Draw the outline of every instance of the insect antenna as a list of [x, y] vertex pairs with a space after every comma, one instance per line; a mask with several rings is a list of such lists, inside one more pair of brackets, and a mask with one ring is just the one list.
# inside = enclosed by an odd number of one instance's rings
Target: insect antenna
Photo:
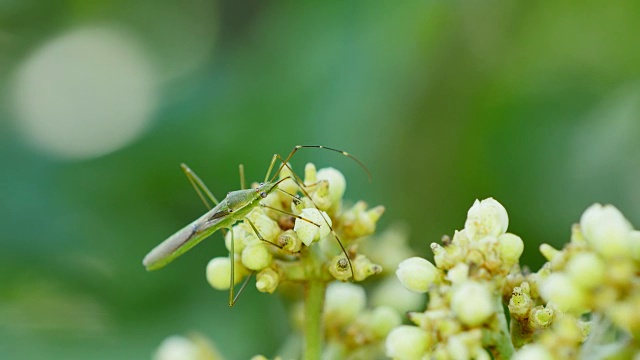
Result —
[[354, 160], [366, 173], [370, 182], [372, 181], [372, 176], [370, 172], [366, 166], [357, 158], [349, 153], [345, 151], [321, 145], [296, 145], [286, 158], [284, 161], [279, 154], [275, 154], [274, 157], [279, 157], [282, 162], [278, 169], [270, 181], [272, 182], [277, 177], [280, 172], [299, 149], [306, 148], [313, 148], [329, 150], [335, 152], [339, 153]]

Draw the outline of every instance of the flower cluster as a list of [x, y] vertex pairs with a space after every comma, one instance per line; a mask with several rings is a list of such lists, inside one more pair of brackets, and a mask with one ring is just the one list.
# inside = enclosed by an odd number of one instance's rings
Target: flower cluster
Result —
[[[233, 240], [234, 262], [234, 278], [236, 283], [256, 271], [256, 287], [260, 292], [273, 293], [284, 281], [303, 282], [313, 278], [329, 282], [334, 279], [343, 281], [352, 280], [360, 281], [381, 271], [381, 267], [373, 263], [365, 256], [357, 252], [358, 244], [357, 239], [373, 233], [377, 222], [385, 209], [380, 205], [369, 210], [364, 202], [359, 202], [346, 210], [342, 209], [342, 199], [346, 186], [345, 177], [335, 168], [316, 169], [312, 163], [305, 166], [304, 185], [303, 190], [291, 179], [283, 181], [279, 186], [280, 191], [274, 191], [261, 201], [263, 206], [256, 207], [246, 216], [246, 220], [235, 225], [225, 236], [226, 247], [231, 251]], [[206, 270], [207, 279], [211, 286], [220, 290], [229, 289], [231, 265], [229, 257], [218, 257], [210, 260]], [[289, 167], [285, 167], [280, 173], [280, 179], [293, 175]], [[349, 259], [345, 257], [340, 244], [348, 251]]]
[[594, 204], [583, 213], [579, 224], [574, 225], [570, 242], [560, 251], [547, 244], [541, 245], [540, 251], [548, 261], [536, 274], [512, 274], [508, 282], [514, 285], [509, 306], [512, 316], [512, 337], [517, 346], [527, 344], [517, 355], [518, 359], [530, 359], [575, 358], [589, 355], [601, 358], [618, 356], [624, 359], [640, 352], [637, 342], [640, 329], [640, 232], [635, 230], [619, 210], [610, 205]]
[[468, 358], [491, 359], [488, 348], [495, 356], [511, 352], [502, 348], [507, 343], [505, 329], [506, 319], [502, 309], [500, 292], [504, 280], [518, 260], [523, 250], [523, 241], [516, 235], [507, 233], [508, 217], [505, 208], [493, 198], [476, 201], [468, 212], [464, 230], [456, 231], [453, 238], [444, 237], [441, 245], [434, 242], [431, 246], [436, 264], [419, 257], [412, 257], [399, 264], [396, 274], [401, 283], [410, 291], [429, 294], [429, 302], [425, 311], [409, 313], [409, 318], [417, 326], [403, 325], [392, 330], [386, 340], [386, 355], [398, 359], [464, 359]]
[[[434, 263], [419, 257], [409, 258], [401, 263], [396, 272], [399, 280], [410, 291], [430, 294], [426, 311], [409, 313], [409, 318], [416, 326], [403, 325], [392, 330], [386, 340], [386, 352], [388, 356], [399, 359], [515, 358], [520, 360], [537, 359], [572, 359], [590, 356], [594, 358], [629, 358], [640, 353], [638, 338], [640, 332], [640, 231], [634, 230], [628, 220], [613, 206], [596, 204], [587, 209], [573, 229], [571, 241], [560, 251], [547, 244], [540, 245], [540, 251], [548, 261], [535, 273], [521, 268], [518, 262], [524, 243], [518, 236], [507, 233], [508, 217], [504, 208], [495, 200], [488, 199], [475, 203], [469, 210], [464, 230], [455, 232], [453, 238], [444, 237], [442, 245], [433, 243]], [[506, 322], [503, 305], [509, 309], [510, 323]]]

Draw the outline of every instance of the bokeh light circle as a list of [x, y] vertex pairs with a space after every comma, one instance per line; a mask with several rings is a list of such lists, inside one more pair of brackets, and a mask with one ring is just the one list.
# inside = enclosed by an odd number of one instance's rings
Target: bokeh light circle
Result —
[[32, 53], [18, 68], [13, 86], [13, 95], [18, 127], [30, 144], [54, 156], [72, 159], [81, 159], [99, 156], [116, 150], [128, 144], [141, 134], [150, 119], [157, 102], [157, 86], [153, 69], [142, 48], [123, 29], [102, 27], [77, 29], [50, 40]]

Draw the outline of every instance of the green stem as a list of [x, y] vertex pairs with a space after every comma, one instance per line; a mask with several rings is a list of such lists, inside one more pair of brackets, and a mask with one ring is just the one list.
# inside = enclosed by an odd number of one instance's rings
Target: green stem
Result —
[[515, 351], [514, 347], [512, 343], [508, 325], [503, 305], [500, 297], [498, 296], [496, 300], [497, 329], [493, 330], [489, 342], [493, 344], [489, 347], [495, 360], [507, 359], [511, 359]]
[[322, 280], [311, 279], [307, 283], [305, 289], [305, 330], [304, 334], [305, 338], [305, 342], [304, 359], [311, 360], [317, 360], [321, 358], [322, 345], [323, 335], [322, 316], [326, 285]]

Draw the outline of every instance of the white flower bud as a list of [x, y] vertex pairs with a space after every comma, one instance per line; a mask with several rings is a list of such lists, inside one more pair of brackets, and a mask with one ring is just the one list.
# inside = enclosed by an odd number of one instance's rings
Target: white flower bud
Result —
[[381, 306], [374, 309], [372, 313], [372, 318], [371, 323], [373, 332], [378, 338], [382, 338], [387, 336], [390, 331], [394, 328], [402, 324], [402, 319], [399, 313], [394, 309], [390, 307], [386, 306]]
[[402, 325], [392, 330], [387, 337], [386, 342], [386, 355], [395, 359], [418, 360], [427, 352], [432, 344], [431, 336], [424, 330], [415, 326]]
[[556, 304], [561, 311], [565, 312], [569, 310], [580, 311], [584, 308], [586, 300], [586, 296], [582, 290], [576, 285], [569, 276], [563, 273], [552, 273], [547, 279], [543, 280], [539, 290], [541, 297], [547, 301], [551, 301]]
[[261, 270], [265, 268], [271, 264], [272, 259], [272, 255], [269, 251], [267, 245], [261, 242], [257, 243], [250, 244], [246, 246], [242, 253], [242, 264], [247, 268], [251, 270]]
[[374, 306], [389, 306], [401, 313], [405, 313], [409, 311], [414, 311], [424, 307], [424, 296], [419, 293], [415, 293], [408, 290], [394, 277], [387, 277], [374, 289], [371, 298], [371, 304]]
[[329, 198], [331, 201], [332, 205], [338, 205], [345, 191], [346, 187], [346, 181], [344, 176], [341, 172], [334, 168], [330, 167], [320, 169], [317, 173], [317, 180], [327, 180], [329, 183]]
[[233, 226], [231, 231], [227, 231], [225, 235], [225, 245], [227, 250], [231, 251], [231, 243], [232, 235], [233, 233], [234, 247], [234, 252], [237, 254], [241, 254], [247, 243], [247, 232], [244, 227], [239, 225]]
[[[216, 257], [209, 261], [206, 268], [206, 276], [207, 280], [212, 287], [218, 290], [225, 290], [229, 289], [230, 277], [231, 272], [230, 261], [228, 257]], [[246, 273], [246, 270], [239, 261], [236, 261], [234, 265], [234, 285], [241, 281]]]
[[364, 310], [366, 303], [366, 295], [364, 289], [360, 286], [351, 283], [333, 282], [328, 285], [326, 293], [324, 308], [324, 315], [326, 319], [330, 319], [338, 323], [343, 324], [351, 322]]
[[451, 303], [451, 308], [461, 322], [466, 325], [471, 326], [476, 326], [481, 324], [487, 320], [490, 316], [494, 314], [494, 303], [492, 295], [489, 289], [484, 285], [473, 281], [469, 281], [454, 288]]
[[270, 268], [266, 268], [257, 274], [256, 281], [256, 287], [260, 292], [267, 293], [273, 293], [279, 285], [280, 276], [277, 272]]
[[517, 263], [524, 249], [524, 244], [522, 240], [519, 236], [509, 233], [502, 234], [498, 238], [498, 242], [500, 257], [505, 263], [509, 264], [513, 264]]
[[583, 214], [580, 221], [582, 232], [587, 242], [597, 251], [606, 258], [610, 258], [616, 256], [629, 256], [631, 248], [629, 240], [629, 234], [633, 230], [631, 225], [618, 209], [611, 205], [603, 205], [596, 203], [589, 207]]
[[604, 262], [596, 254], [589, 252], [585, 252], [583, 253], [578, 253], [570, 259], [566, 265], [566, 271], [569, 276], [577, 285], [586, 290], [589, 290], [603, 283], [605, 278], [606, 268]]
[[412, 257], [401, 262], [397, 268], [396, 275], [405, 288], [416, 293], [423, 293], [427, 292], [430, 286], [435, 283], [438, 282], [441, 276], [441, 271], [435, 267], [432, 263], [425, 259], [418, 257]]
[[459, 263], [456, 265], [447, 272], [446, 279], [450, 281], [454, 285], [463, 283], [468, 279], [469, 267], [466, 263]]
[[[275, 242], [278, 236], [282, 231], [276, 221], [272, 219], [265, 213], [263, 208], [257, 207], [252, 210], [246, 217], [247, 219], [251, 221], [256, 228], [259, 234], [266, 240], [270, 242]], [[251, 233], [256, 232], [249, 224], [249, 229], [251, 229]]]
[[[294, 229], [298, 237], [306, 246], [310, 246], [312, 242], [317, 241], [327, 236], [331, 231], [329, 225], [332, 224], [330, 217], [325, 212], [312, 208], [304, 208], [299, 216], [307, 220], [305, 220], [298, 218], [295, 222]], [[310, 220], [313, 224], [309, 222]]]
[[469, 210], [465, 224], [465, 231], [470, 239], [480, 239], [489, 235], [498, 236], [504, 234], [508, 227], [508, 215], [505, 208], [497, 201], [492, 198], [488, 198], [481, 201], [476, 200], [473, 205]]
[[198, 360], [199, 352], [198, 346], [189, 339], [182, 336], [174, 335], [164, 339], [154, 355], [154, 360]]
[[524, 346], [514, 354], [513, 360], [553, 360], [554, 356], [543, 346], [539, 344], [529, 344]]

